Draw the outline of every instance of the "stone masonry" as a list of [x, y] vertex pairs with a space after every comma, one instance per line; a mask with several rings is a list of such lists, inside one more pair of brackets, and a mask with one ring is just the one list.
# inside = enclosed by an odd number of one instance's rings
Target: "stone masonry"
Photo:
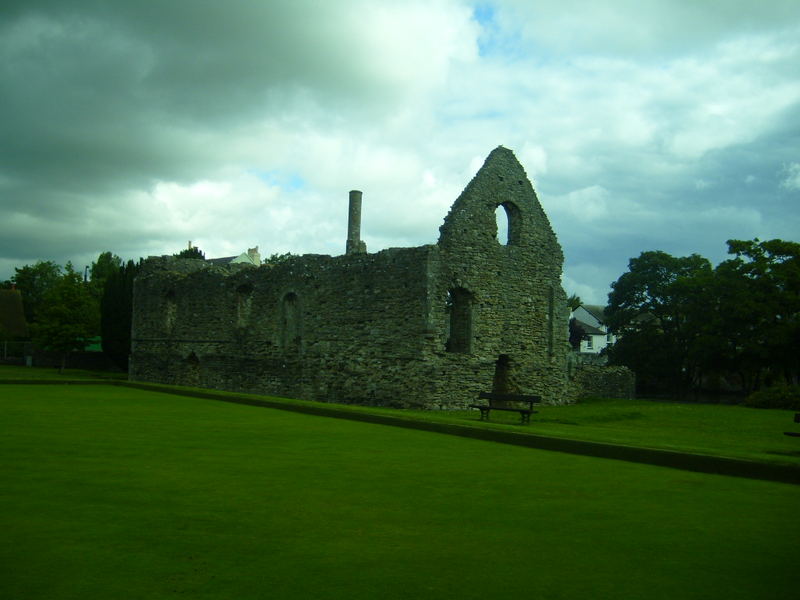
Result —
[[[346, 255], [297, 255], [277, 265], [217, 267], [199, 259], [149, 258], [135, 284], [131, 379], [326, 401], [405, 407], [446, 408], [463, 407], [475, 400], [479, 392], [493, 390], [541, 395], [545, 403], [568, 401], [566, 297], [560, 283], [563, 258], [561, 248], [526, 174], [510, 150], [498, 146], [455, 202], [441, 227], [438, 243], [411, 248], [393, 248], [369, 254], [360, 238], [361, 192], [351, 192]], [[495, 210], [501, 205], [508, 217], [508, 240], [499, 240]]]

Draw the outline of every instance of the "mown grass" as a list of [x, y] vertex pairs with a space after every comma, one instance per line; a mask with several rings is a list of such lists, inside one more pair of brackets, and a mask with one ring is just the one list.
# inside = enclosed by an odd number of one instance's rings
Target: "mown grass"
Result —
[[[768, 463], [800, 465], [800, 444], [797, 439], [786, 436], [782, 432], [798, 428], [793, 422], [793, 411], [752, 409], [745, 406], [666, 402], [643, 400], [591, 399], [572, 405], [539, 407], [539, 413], [532, 416], [531, 425], [519, 425], [519, 415], [509, 412], [492, 413], [490, 422], [480, 422], [478, 410], [427, 411], [334, 404], [322, 405], [344, 413], [350, 412], [376, 414], [393, 419], [445, 423], [561, 438], [727, 457]], [[306, 406], [319, 407], [320, 403], [289, 399], [197, 389], [198, 393], [226, 397], [266, 398], [289, 406]], [[174, 386], [154, 386], [154, 388], [188, 390]]]
[[0, 387], [0, 596], [4, 598], [400, 598], [760, 598], [783, 597], [800, 585], [795, 559], [800, 486], [718, 476], [535, 450], [410, 430], [108, 386], [5, 386]]
[[[793, 421], [793, 411], [752, 409], [744, 406], [663, 402], [640, 400], [593, 399], [566, 406], [542, 406], [529, 426], [520, 426], [517, 413], [493, 412], [489, 423], [479, 422], [477, 410], [427, 411], [334, 404], [327, 405], [339, 411], [378, 414], [395, 418], [450, 423], [563, 438], [712, 455], [781, 464], [800, 464], [800, 440], [786, 436], [782, 432], [798, 430]], [[60, 376], [57, 369], [46, 369], [0, 366], [0, 379], [96, 379], [104, 377], [119, 378], [125, 375], [105, 372], [73, 371]], [[320, 405], [306, 401], [268, 397], [287, 405]], [[211, 392], [221, 397], [234, 396], [227, 392]], [[256, 399], [264, 397], [251, 394], [235, 394]], [[155, 386], [160, 388], [187, 389], [174, 386]]]

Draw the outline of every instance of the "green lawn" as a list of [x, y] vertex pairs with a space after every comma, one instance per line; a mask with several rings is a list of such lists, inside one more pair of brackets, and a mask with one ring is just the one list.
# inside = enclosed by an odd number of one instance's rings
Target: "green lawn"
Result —
[[718, 476], [542, 451], [410, 430], [107, 386], [3, 386], [0, 394], [0, 599], [237, 598], [588, 598], [741, 599], [787, 597], [800, 588], [796, 559], [800, 486]]
[[[800, 431], [800, 427], [793, 423], [794, 411], [762, 410], [738, 406], [660, 402], [644, 400], [618, 400], [598, 399], [567, 406], [542, 406], [529, 426], [520, 426], [517, 413], [492, 413], [492, 423], [480, 423], [478, 410], [446, 411], [416, 411], [342, 405], [331, 405], [342, 411], [375, 413], [399, 418], [441, 422], [514, 431], [548, 436], [739, 458], [763, 462], [800, 465], [800, 438], [784, 436], [783, 431]], [[53, 369], [0, 366], [0, 379], [95, 379], [104, 377], [123, 378], [125, 374], [68, 370], [63, 376]], [[286, 404], [316, 404], [297, 400], [281, 399]]]

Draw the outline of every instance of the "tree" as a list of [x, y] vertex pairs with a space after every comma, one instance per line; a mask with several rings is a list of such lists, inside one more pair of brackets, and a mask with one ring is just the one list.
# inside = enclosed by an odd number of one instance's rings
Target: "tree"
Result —
[[584, 329], [575, 318], [571, 318], [568, 323], [569, 343], [572, 349], [576, 351], [580, 351], [580, 345], [582, 340], [586, 339], [587, 335]]
[[106, 281], [101, 302], [101, 324], [102, 346], [104, 353], [121, 369], [127, 371], [131, 344], [133, 283], [141, 265], [129, 260], [125, 265], [110, 274]]
[[581, 298], [575, 294], [571, 294], [567, 300], [567, 304], [571, 311], [575, 310], [583, 304]]
[[684, 396], [699, 373], [693, 345], [698, 333], [698, 314], [702, 312], [704, 299], [702, 292], [712, 272], [710, 261], [696, 254], [686, 257], [674, 257], [662, 251], [648, 251], [629, 261], [629, 270], [613, 283], [606, 317], [609, 328], [619, 339], [609, 352], [610, 362], [633, 368], [641, 382], [661, 388], [667, 387], [678, 397]]
[[120, 257], [107, 251], [100, 254], [96, 262], [93, 262], [90, 268], [90, 282], [92, 292], [98, 300], [102, 297], [106, 280], [114, 273], [118, 271], [122, 265], [122, 261]]
[[173, 256], [181, 258], [185, 258], [205, 260], [205, 254], [200, 250], [196, 247], [192, 246], [186, 249], [185, 249], [180, 252], [173, 255]]
[[797, 383], [800, 366], [797, 350], [800, 345], [800, 244], [776, 239], [762, 242], [757, 239], [752, 241], [728, 240], [729, 253], [735, 257], [721, 263], [715, 271], [718, 281], [718, 300], [716, 310], [726, 342], [723, 354], [727, 368], [739, 374], [747, 393], [756, 390], [764, 383], [778, 382]]
[[33, 265], [26, 265], [20, 268], [15, 268], [15, 272], [10, 281], [21, 291], [26, 321], [31, 325], [38, 320], [40, 311], [47, 293], [59, 280], [61, 276], [61, 266], [51, 261], [39, 261]]
[[65, 272], [50, 288], [43, 297], [36, 323], [32, 326], [33, 340], [42, 348], [60, 353], [61, 357], [60, 371], [64, 369], [67, 355], [70, 351], [83, 349], [90, 338], [94, 336], [98, 329], [97, 317], [98, 313], [97, 304], [88, 287], [84, 283], [80, 274], [75, 272], [71, 264], [67, 263]]
[[269, 256], [262, 261], [263, 264], [269, 266], [273, 267], [286, 262], [295, 256], [291, 253], [281, 253], [283, 254], [274, 253]]

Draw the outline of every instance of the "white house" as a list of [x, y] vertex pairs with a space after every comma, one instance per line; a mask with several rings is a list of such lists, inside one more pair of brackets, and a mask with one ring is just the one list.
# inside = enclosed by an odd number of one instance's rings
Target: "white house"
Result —
[[604, 315], [605, 307], [598, 305], [582, 305], [573, 311], [571, 317], [576, 320], [576, 325], [583, 329], [585, 335], [580, 344], [579, 352], [589, 354], [598, 354], [606, 347], [612, 345], [616, 340], [616, 336], [608, 332]]

